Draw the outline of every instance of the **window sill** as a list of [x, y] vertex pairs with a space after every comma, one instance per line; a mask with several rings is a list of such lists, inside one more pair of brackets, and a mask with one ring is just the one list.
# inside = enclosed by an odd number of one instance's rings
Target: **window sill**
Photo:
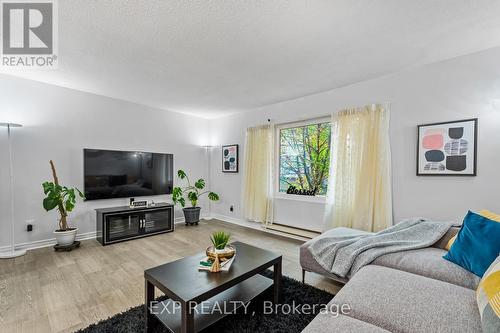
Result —
[[325, 204], [326, 202], [326, 196], [309, 196], [295, 195], [283, 193], [279, 193], [275, 194], [274, 198], [280, 200], [288, 200], [293, 201], [308, 202], [312, 203]]

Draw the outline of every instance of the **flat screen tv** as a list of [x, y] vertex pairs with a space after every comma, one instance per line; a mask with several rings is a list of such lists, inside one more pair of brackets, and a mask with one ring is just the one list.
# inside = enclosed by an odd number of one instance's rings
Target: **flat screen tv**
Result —
[[86, 200], [91, 200], [130, 197], [158, 195], [171, 193], [173, 186], [173, 154], [168, 154], [132, 151], [120, 151], [89, 149], [84, 149], [84, 191]]

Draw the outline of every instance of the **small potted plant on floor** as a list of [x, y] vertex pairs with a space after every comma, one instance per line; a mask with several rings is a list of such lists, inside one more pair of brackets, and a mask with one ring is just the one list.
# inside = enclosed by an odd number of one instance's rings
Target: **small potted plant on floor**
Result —
[[[172, 199], [175, 204], [180, 204], [183, 208], [184, 215], [186, 224], [196, 224], [199, 222], [201, 207], [197, 206], [199, 198], [203, 195], [207, 194], [209, 200], [215, 201], [219, 201], [219, 195], [213, 192], [207, 191], [200, 192], [205, 188], [205, 180], [200, 178], [192, 185], [189, 178], [183, 170], [178, 170], [178, 177], [181, 179], [185, 179], [187, 183], [187, 187], [174, 187], [172, 193]], [[186, 203], [186, 199], [184, 197], [187, 193], [187, 198], [191, 204], [191, 207], [185, 207]]]
[[73, 228], [68, 226], [67, 219], [68, 214], [75, 208], [77, 195], [83, 199], [85, 198], [81, 191], [76, 188], [69, 188], [65, 186], [60, 186], [53, 161], [50, 159], [50, 164], [54, 182], [45, 182], [42, 184], [45, 197], [43, 201], [43, 207], [47, 212], [57, 208], [60, 214], [59, 225], [59, 229], [55, 230], [54, 233], [58, 246], [70, 246], [75, 242], [76, 234], [79, 228]]

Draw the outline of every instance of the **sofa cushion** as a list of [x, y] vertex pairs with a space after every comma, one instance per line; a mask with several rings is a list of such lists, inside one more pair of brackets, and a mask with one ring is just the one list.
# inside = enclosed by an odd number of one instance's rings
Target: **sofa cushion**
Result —
[[497, 222], [500, 222], [500, 214], [497, 214], [485, 209], [480, 211], [480, 215], [481, 215], [491, 220], [493, 220]]
[[452, 226], [442, 238], [432, 246], [435, 247], [442, 249], [446, 249], [447, 244], [449, 243], [450, 239], [455, 238], [458, 233], [462, 225], [459, 224]]
[[324, 269], [314, 258], [309, 250], [309, 246], [313, 243], [312, 242], [323, 237], [349, 237], [367, 234], [371, 234], [371, 233], [354, 229], [342, 227], [338, 227], [327, 231], [315, 238], [304, 243], [300, 248], [300, 263], [303, 269], [307, 271], [314, 272], [331, 278], [342, 283], [346, 283], [347, 279], [339, 277]]
[[485, 272], [491, 264], [496, 258], [500, 252], [500, 242], [497, 241], [500, 239], [500, 223], [489, 219], [473, 212], [469, 211], [464, 220], [462, 227], [457, 236], [457, 238], [444, 258], [457, 264], [480, 277], [482, 277]]
[[420, 275], [450, 283], [460, 286], [475, 290], [479, 284], [480, 278], [459, 266], [442, 258], [446, 251], [433, 247], [428, 248], [405, 251], [382, 255], [373, 261], [372, 264], [383, 266], [404, 271], [415, 274]]
[[488, 269], [481, 280], [476, 295], [483, 328], [484, 332], [487, 333], [500, 332], [500, 256], [498, 256]]
[[301, 333], [311, 333], [324, 332], [333, 333], [337, 332], [342, 333], [390, 333], [386, 330], [348, 316], [342, 315], [335, 316], [331, 314], [320, 314], [313, 319], [313, 320]]
[[[490, 212], [492, 211], [486, 210], [481, 210], [479, 214], [480, 215], [494, 221], [499, 222], [500, 222], [500, 215]], [[449, 251], [451, 248], [457, 237], [457, 235], [454, 235], [453, 237], [449, 239], [444, 248], [445, 250]]]
[[330, 302], [338, 305], [349, 304], [351, 309], [349, 316], [387, 330], [391, 332], [413, 332], [417, 333], [438, 332], [481, 332], [481, 324], [474, 290], [469, 289], [406, 272], [375, 265], [370, 265], [361, 269]]

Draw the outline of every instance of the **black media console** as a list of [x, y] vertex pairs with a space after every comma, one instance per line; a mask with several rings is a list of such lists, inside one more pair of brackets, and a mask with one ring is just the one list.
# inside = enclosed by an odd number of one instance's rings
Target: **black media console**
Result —
[[96, 223], [97, 235], [97, 239], [102, 245], [106, 245], [137, 238], [146, 237], [152, 235], [174, 231], [174, 209], [173, 204], [161, 203], [151, 207], [137, 208], [131, 208], [127, 206], [110, 208], [96, 209], [97, 215]]

